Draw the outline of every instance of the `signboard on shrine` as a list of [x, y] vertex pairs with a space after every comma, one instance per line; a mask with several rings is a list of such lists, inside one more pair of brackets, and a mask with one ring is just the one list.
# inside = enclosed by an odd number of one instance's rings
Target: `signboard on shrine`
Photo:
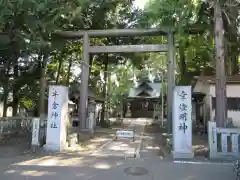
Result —
[[176, 158], [193, 158], [192, 145], [192, 121], [191, 117], [192, 111], [192, 102], [191, 104], [192, 99], [191, 90], [191, 86], [175, 86], [174, 92], [173, 105], [173, 157]]
[[49, 87], [48, 108], [48, 112], [47, 131], [46, 144], [44, 148], [47, 150], [54, 151], [60, 151], [65, 148], [66, 142], [66, 121], [68, 117], [68, 88], [64, 86], [56, 85], [55, 86], [51, 86]]

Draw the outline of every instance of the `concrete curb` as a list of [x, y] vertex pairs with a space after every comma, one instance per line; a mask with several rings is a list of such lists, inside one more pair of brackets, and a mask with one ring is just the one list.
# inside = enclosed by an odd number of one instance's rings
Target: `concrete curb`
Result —
[[[143, 141], [143, 135], [141, 132], [140, 137], [140, 142], [135, 152], [135, 158], [140, 158], [140, 153]], [[146, 124], [147, 126], [147, 121], [146, 121], [143, 128], [145, 128]], [[144, 134], [144, 129], [143, 132]]]
[[140, 158], [140, 151], [142, 146], [143, 140], [142, 135], [140, 135], [140, 142], [135, 151], [135, 158]]
[[178, 160], [174, 160], [173, 163], [182, 164], [189, 164], [204, 165], [223, 165], [228, 166], [232, 166], [235, 164], [232, 162], [233, 163], [229, 162], [217, 162], [203, 161], [188, 161]]

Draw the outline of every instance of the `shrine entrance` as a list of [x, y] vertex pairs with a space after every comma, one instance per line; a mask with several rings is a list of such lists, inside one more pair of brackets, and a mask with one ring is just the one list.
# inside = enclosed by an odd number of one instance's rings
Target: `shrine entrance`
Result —
[[[166, 31], [159, 29], [108, 29], [104, 30], [100, 30], [74, 31], [75, 32], [67, 31], [58, 31], [53, 34], [62, 38], [71, 39], [79, 39], [83, 38], [83, 48], [82, 61], [83, 59], [81, 70], [82, 70], [81, 74], [80, 97], [79, 112], [80, 128], [86, 128], [87, 122], [87, 111], [88, 89], [89, 65], [89, 60], [90, 54], [104, 53], [120, 53], [153, 52], [168, 52], [167, 85], [167, 114], [168, 132], [171, 133], [172, 131], [172, 124], [173, 92], [175, 85], [175, 49], [173, 35], [172, 31]], [[109, 37], [128, 37], [131, 36], [164, 36], [168, 37], [168, 44], [152, 44], [130, 45], [122, 45], [100, 46], [91, 46], [90, 42], [90, 38]]]

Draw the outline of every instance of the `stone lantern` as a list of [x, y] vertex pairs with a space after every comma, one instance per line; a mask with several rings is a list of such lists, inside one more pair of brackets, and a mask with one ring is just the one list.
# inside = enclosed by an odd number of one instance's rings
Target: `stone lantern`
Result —
[[73, 112], [75, 109], [75, 105], [76, 107], [75, 103], [74, 103], [71, 101], [70, 100], [68, 104], [69, 112], [69, 113]]
[[68, 111], [67, 115], [66, 120], [67, 133], [70, 133], [71, 131], [71, 129], [73, 125], [71, 113], [72, 113], [75, 107], [75, 105], [72, 101], [68, 101]]

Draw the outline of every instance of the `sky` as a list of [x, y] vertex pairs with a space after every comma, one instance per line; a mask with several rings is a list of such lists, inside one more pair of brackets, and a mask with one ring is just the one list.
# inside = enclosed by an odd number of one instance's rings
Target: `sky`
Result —
[[148, 1], [149, 0], [135, 0], [134, 4], [135, 6], [140, 8], [143, 9], [145, 5]]

